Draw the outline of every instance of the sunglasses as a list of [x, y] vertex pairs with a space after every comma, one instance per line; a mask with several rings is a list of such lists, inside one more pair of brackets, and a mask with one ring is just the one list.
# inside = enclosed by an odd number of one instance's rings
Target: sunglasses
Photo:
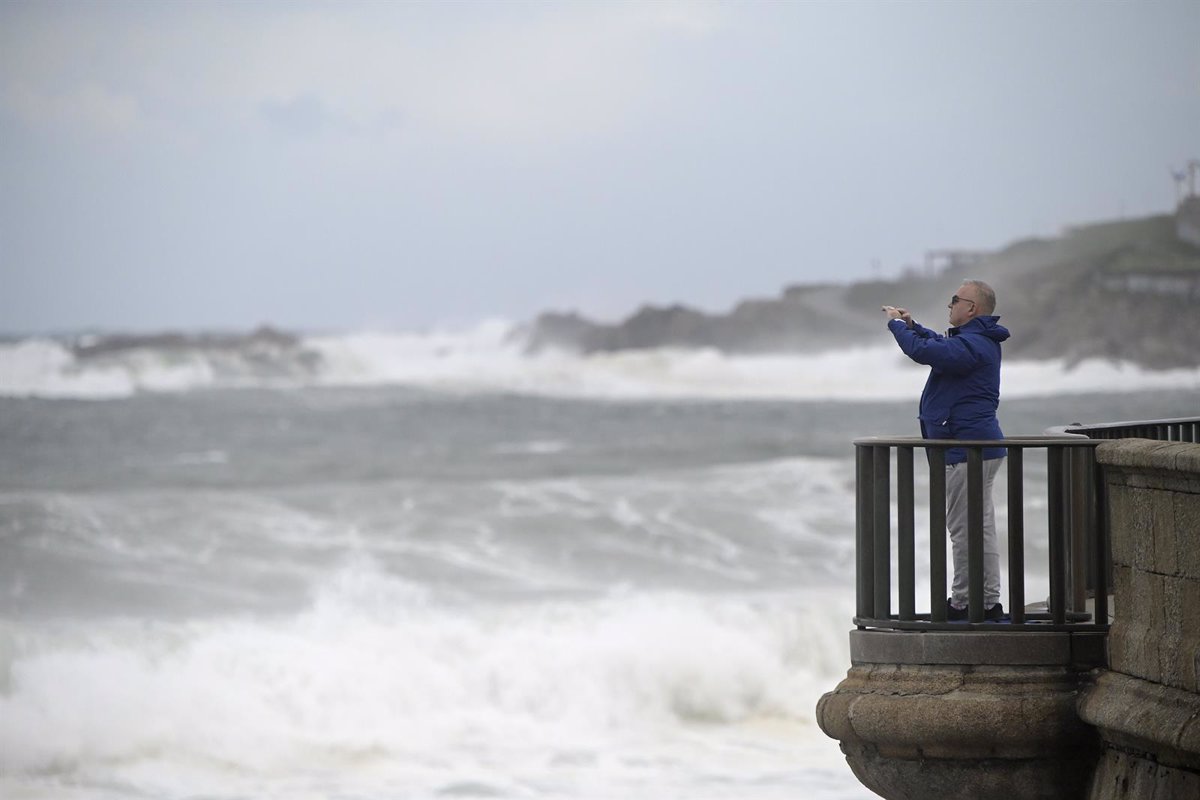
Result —
[[968, 298], [962, 298], [957, 295], [953, 295], [949, 304], [947, 308], [952, 307], [961, 301], [964, 302], [968, 302], [975, 306], [976, 303], [977, 302]]

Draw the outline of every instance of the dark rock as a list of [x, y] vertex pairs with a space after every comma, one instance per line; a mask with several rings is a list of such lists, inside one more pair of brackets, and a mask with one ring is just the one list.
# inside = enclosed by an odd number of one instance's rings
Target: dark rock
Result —
[[1069, 365], [1093, 358], [1124, 360], [1155, 369], [1199, 366], [1200, 351], [1191, 332], [1200, 326], [1200, 248], [1178, 237], [1173, 216], [1159, 216], [1076, 227], [1058, 238], [1020, 240], [968, 266], [955, 266], [935, 275], [909, 271], [900, 279], [863, 281], [843, 286], [823, 284], [787, 286], [777, 298], [743, 300], [726, 314], [710, 314], [682, 306], [644, 307], [618, 324], [599, 324], [576, 314], [543, 314], [531, 325], [527, 347], [533, 351], [556, 345], [584, 352], [661, 347], [712, 347], [728, 353], [786, 353], [818, 351], [885, 341], [881, 304], [906, 306], [918, 321], [936, 330], [946, 327], [946, 301], [962, 279], [977, 278], [988, 281], [998, 292], [998, 313], [1014, 335], [1005, 348], [1006, 356], [1041, 359], [1062, 358]]
[[149, 334], [111, 334], [81, 337], [72, 344], [72, 350], [76, 357], [84, 359], [112, 355], [131, 350], [144, 349], [184, 351], [205, 350], [227, 351], [264, 348], [293, 349], [301, 347], [301, 338], [264, 324], [249, 334], [237, 333], [213, 333], [191, 334], [179, 332], [168, 332]]
[[547, 312], [538, 316], [526, 332], [526, 349], [530, 352], [539, 352], [545, 349], [556, 347], [579, 351], [586, 351], [588, 337], [598, 326], [574, 312], [565, 313]]

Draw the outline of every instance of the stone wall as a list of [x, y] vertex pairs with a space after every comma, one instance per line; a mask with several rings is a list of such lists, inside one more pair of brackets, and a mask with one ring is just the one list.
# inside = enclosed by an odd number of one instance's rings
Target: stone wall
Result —
[[1109, 636], [1110, 669], [1100, 672], [1079, 701], [1080, 717], [1099, 731], [1105, 749], [1090, 788], [1089, 800], [1179, 800], [1200, 798], [1200, 445], [1129, 439], [1105, 443], [1098, 448], [1096, 460], [1103, 465], [1111, 525], [1116, 615]]

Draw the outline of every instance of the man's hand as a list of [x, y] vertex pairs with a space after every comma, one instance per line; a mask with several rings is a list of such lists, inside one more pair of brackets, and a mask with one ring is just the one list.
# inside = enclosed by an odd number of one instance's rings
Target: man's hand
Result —
[[885, 305], [880, 308], [891, 319], [900, 319], [904, 321], [907, 326], [912, 327], [912, 319], [910, 314], [906, 309], [887, 305]]

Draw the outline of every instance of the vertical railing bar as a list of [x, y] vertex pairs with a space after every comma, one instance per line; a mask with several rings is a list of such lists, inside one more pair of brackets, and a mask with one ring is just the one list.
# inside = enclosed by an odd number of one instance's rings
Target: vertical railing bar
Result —
[[947, 586], [946, 571], [946, 540], [947, 534], [945, 512], [946, 507], [945, 484], [945, 450], [939, 447], [931, 447], [926, 450], [929, 467], [930, 565], [930, 582], [931, 622], [946, 622], [946, 592]]
[[899, 616], [901, 620], [912, 620], [916, 619], [915, 602], [915, 543], [913, 446], [897, 447], [898, 542], [898, 562]]
[[873, 463], [874, 447], [858, 445], [856, 451], [857, 488], [856, 495], [857, 504], [856, 519], [857, 580], [857, 617], [868, 618], [874, 613], [874, 512], [873, 505], [874, 491], [873, 484], [874, 476]]
[[874, 615], [875, 620], [886, 620], [890, 618], [891, 585], [890, 580], [890, 540], [891, 536], [890, 513], [890, 456], [891, 448], [887, 446], [876, 446], [873, 458], [874, 474]]
[[1080, 534], [1082, 542], [1083, 557], [1080, 568], [1084, 577], [1083, 603], [1079, 610], [1086, 611], [1087, 597], [1089, 593], [1094, 596], [1096, 584], [1095, 566], [1096, 562], [1096, 550], [1099, 538], [1096, 532], [1097, 513], [1095, 503], [1096, 499], [1093, 460], [1094, 448], [1077, 448], [1076, 457], [1076, 470], [1078, 474], [1076, 478], [1081, 484], [1080, 494], [1083, 502], [1083, 521]]
[[1054, 624], [1065, 624], [1066, 616], [1065, 560], [1064, 501], [1064, 455], [1062, 446], [1050, 445], [1047, 452], [1048, 468], [1047, 472], [1048, 484], [1048, 526], [1050, 573], [1050, 601], [1052, 620]]
[[1107, 489], [1102, 468], [1097, 461], [1095, 448], [1088, 448], [1088, 461], [1092, 482], [1093, 532], [1095, 572], [1094, 581], [1094, 623], [1108, 625], [1108, 597], [1110, 562], [1111, 557], [1107, 508]]
[[1014, 624], [1022, 624], [1025, 620], [1024, 547], [1023, 459], [1024, 448], [1009, 446], [1008, 451], [1008, 501], [1009, 613]]
[[967, 543], [969, 620], [973, 623], [982, 623], [985, 617], [984, 600], [984, 554], [983, 469], [982, 448], [977, 446], [967, 447]]
[[1071, 588], [1072, 611], [1081, 612], [1086, 611], [1088, 550], [1085, 541], [1089, 512], [1087, 492], [1089, 476], [1086, 470], [1086, 453], [1084, 448], [1074, 447], [1070, 449], [1070, 538], [1069, 549], [1070, 571], [1069, 583]]

